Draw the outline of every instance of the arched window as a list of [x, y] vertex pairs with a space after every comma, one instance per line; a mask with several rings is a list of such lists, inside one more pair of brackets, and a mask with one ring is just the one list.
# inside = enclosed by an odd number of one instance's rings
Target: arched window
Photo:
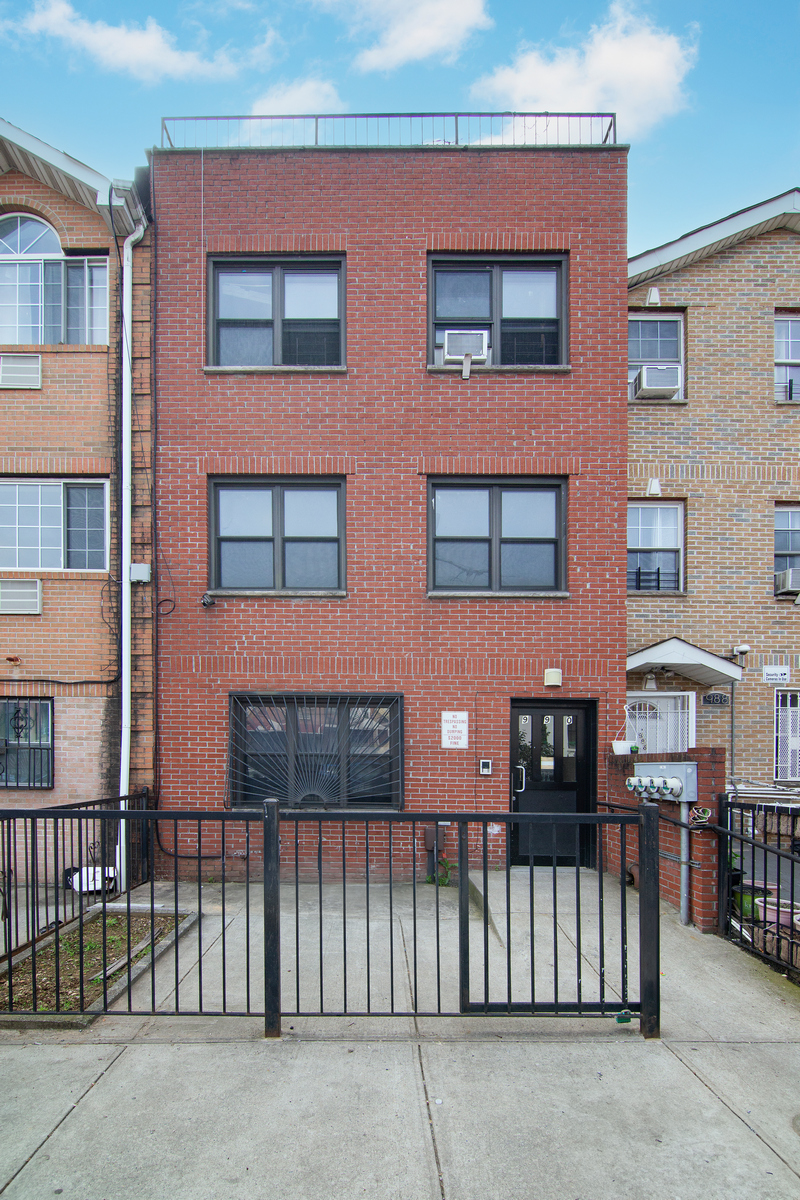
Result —
[[65, 257], [55, 230], [41, 219], [28, 214], [0, 215], [0, 345], [108, 344], [108, 267], [106, 258]]

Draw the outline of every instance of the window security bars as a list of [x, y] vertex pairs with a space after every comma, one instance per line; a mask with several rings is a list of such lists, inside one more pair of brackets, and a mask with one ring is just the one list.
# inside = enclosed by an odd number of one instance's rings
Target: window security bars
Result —
[[265, 799], [276, 797], [283, 806], [400, 806], [402, 795], [402, 698], [394, 695], [335, 696], [315, 695], [231, 696], [230, 785], [231, 802], [236, 807], [259, 807]]
[[162, 149], [251, 147], [269, 149], [349, 148], [394, 147], [437, 149], [469, 145], [485, 147], [576, 145], [616, 145], [616, 121], [613, 113], [507, 113], [370, 114], [215, 117], [170, 117], [162, 119]]
[[800, 806], [796, 803], [749, 803], [727, 799], [720, 805], [720, 932], [729, 939], [800, 980]]
[[800, 781], [800, 691], [776, 691], [775, 696], [775, 779], [779, 781]]
[[[659, 1036], [658, 818], [656, 805], [642, 805], [638, 813], [598, 814], [333, 813], [320, 811], [283, 815], [272, 800], [259, 811], [222, 812], [154, 811], [40, 813], [0, 812], [3, 853], [5, 957], [0, 967], [0, 1010], [19, 1011], [263, 1015], [267, 1036], [280, 1034], [281, 1015], [567, 1015], [639, 1017], [644, 1036]], [[581, 828], [589, 824], [597, 836], [597, 871], [576, 867], [510, 867], [511, 829], [521, 822], [536, 823], [556, 841], [558, 828], [568, 826], [578, 848]], [[98, 883], [108, 879], [116, 833], [99, 837], [92, 860], [86, 855], [99, 821], [123, 832], [115, 855], [129, 856], [137, 827], [146, 853], [145, 881], [119, 894], [112, 882], [101, 892]], [[638, 927], [624, 875], [604, 875], [604, 834], [614, 834], [626, 862], [626, 839], [638, 828], [640, 872]], [[40, 914], [42, 887], [51, 890], [50, 930], [20, 953], [14, 933], [21, 892], [40, 897], [30, 907]], [[65, 881], [79, 880], [72, 920], [62, 918]], [[101, 964], [83, 968], [90, 945], [102, 948]], [[86, 879], [96, 891], [80, 889]]]
[[641, 753], [658, 754], [687, 751], [690, 743], [690, 714], [689, 697], [685, 695], [663, 695], [627, 701], [626, 708], [627, 721], [626, 739], [639, 747]]
[[49, 698], [44, 700], [5, 698], [0, 700], [0, 789], [49, 788], [53, 787], [53, 702]]

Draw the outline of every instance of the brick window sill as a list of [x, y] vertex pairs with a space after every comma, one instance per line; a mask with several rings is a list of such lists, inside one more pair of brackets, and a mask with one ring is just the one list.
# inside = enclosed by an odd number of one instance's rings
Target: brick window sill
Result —
[[275, 600], [290, 599], [314, 599], [325, 598], [338, 599], [347, 598], [348, 594], [346, 590], [336, 589], [286, 589], [280, 590], [268, 589], [209, 589], [206, 594], [213, 599], [224, 598], [270, 598]]
[[84, 345], [60, 344], [0, 344], [0, 353], [31, 354], [73, 354], [77, 353], [108, 354], [109, 344], [88, 344]]
[[449, 591], [441, 589], [426, 592], [427, 598], [433, 600], [492, 600], [567, 599], [571, 597], [571, 593], [567, 591], [495, 591], [479, 590]]
[[663, 597], [674, 598], [687, 598], [687, 592], [683, 591], [671, 590], [663, 589], [659, 590], [653, 589], [627, 589], [627, 597], [640, 597], [659, 598]]
[[215, 366], [203, 366], [203, 374], [210, 376], [245, 375], [305, 375], [314, 374], [347, 375], [348, 371], [348, 366]]
[[636, 398], [629, 397], [628, 401], [629, 407], [676, 407], [687, 406], [689, 402], [687, 397], [661, 398], [646, 397]]
[[[570, 364], [547, 365], [492, 365], [488, 366], [473, 364], [470, 370], [471, 375], [536, 374], [566, 375], [572, 373], [572, 368]], [[428, 364], [426, 373], [436, 375], [452, 375], [461, 376], [462, 370], [461, 365], [443, 366]]]

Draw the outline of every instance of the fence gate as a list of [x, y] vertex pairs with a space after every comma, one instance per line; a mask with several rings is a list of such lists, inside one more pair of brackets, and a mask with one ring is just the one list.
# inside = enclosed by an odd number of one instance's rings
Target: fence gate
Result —
[[[0, 812], [2, 912], [0, 955], [0, 1021], [31, 1013], [75, 1015], [94, 1013], [263, 1015], [267, 1037], [280, 1034], [282, 1017], [517, 1015], [637, 1017], [646, 1038], [659, 1034], [658, 806], [643, 803], [636, 813], [422, 813], [279, 810], [275, 800], [260, 809], [224, 812], [75, 809]], [[536, 845], [554, 847], [551, 861], [512, 866], [511, 845], [521, 823], [537, 825]], [[627, 891], [625, 872], [609, 875], [603, 865], [613, 839], [615, 861], [640, 860], [639, 899]], [[593, 845], [594, 867], [581, 866], [578, 848]], [[562, 866], [565, 841], [576, 847], [571, 866]]]

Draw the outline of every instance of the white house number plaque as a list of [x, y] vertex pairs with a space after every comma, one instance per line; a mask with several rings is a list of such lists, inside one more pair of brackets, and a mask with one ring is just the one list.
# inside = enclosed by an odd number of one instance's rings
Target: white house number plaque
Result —
[[468, 730], [469, 720], [467, 712], [448, 711], [441, 714], [441, 748], [446, 749], [468, 749]]

